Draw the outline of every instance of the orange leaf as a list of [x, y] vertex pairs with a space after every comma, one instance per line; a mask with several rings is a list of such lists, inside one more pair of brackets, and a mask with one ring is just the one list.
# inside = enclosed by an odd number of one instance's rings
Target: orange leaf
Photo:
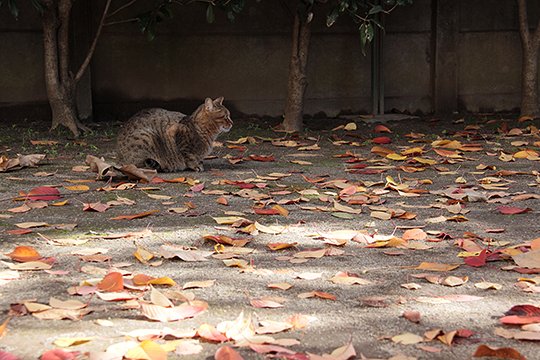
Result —
[[527, 359], [516, 350], [512, 348], [491, 348], [488, 346], [483, 344], [478, 347], [473, 356], [476, 357], [493, 357], [503, 359], [525, 360]]
[[403, 240], [424, 240], [427, 238], [427, 234], [421, 229], [416, 228], [414, 229], [410, 229], [404, 232], [404, 233], [402, 237]]
[[24, 262], [35, 261], [41, 258], [41, 256], [33, 247], [25, 246], [17, 246], [11, 253], [5, 254], [5, 255], [9, 257], [13, 260], [19, 262]]
[[159, 210], [152, 210], [132, 215], [123, 215], [111, 218], [111, 220], [131, 220], [145, 217], [153, 214], [159, 212]]
[[537, 238], [533, 240], [531, 242], [531, 250], [540, 250], [540, 238]]
[[214, 360], [243, 360], [243, 357], [235, 350], [229, 346], [221, 346], [216, 352], [214, 356]]
[[374, 132], [379, 133], [392, 133], [392, 132], [388, 127], [379, 124], [374, 127]]
[[132, 279], [134, 285], [138, 286], [147, 285], [155, 278], [144, 274], [136, 274], [138, 275], [134, 275]]
[[116, 292], [124, 290], [123, 279], [122, 274], [118, 272], [111, 272], [104, 277], [97, 285], [97, 288], [102, 291], [111, 292]]
[[228, 206], [228, 201], [225, 197], [221, 197], [216, 200], [217, 203], [225, 206]]
[[277, 250], [281, 250], [293, 247], [295, 247], [298, 243], [294, 242], [296, 243], [270, 243], [266, 245], [270, 248], [270, 249], [275, 251]]

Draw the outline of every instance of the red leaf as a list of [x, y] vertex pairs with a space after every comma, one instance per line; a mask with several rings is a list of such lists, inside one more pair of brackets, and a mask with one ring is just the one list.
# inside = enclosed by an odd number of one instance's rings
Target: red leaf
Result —
[[205, 186], [204, 182], [199, 184], [195, 185], [190, 188], [191, 191], [194, 192], [199, 192], [203, 190]]
[[280, 213], [278, 210], [271, 208], [270, 209], [266, 208], [253, 208], [254, 212], [259, 215], [279, 215]]
[[374, 128], [374, 132], [379, 133], [392, 133], [392, 131], [387, 127], [383, 125], [376, 125]]
[[111, 292], [116, 292], [124, 290], [123, 279], [122, 274], [118, 272], [111, 272], [104, 277], [97, 285], [97, 288], [102, 291]]
[[12, 229], [5, 232], [11, 235], [22, 235], [34, 232], [30, 229]]
[[504, 324], [524, 325], [525, 324], [540, 323], [540, 316], [526, 316], [508, 315], [510, 316], [505, 316], [500, 319], [499, 321]]
[[31, 189], [28, 193], [27, 196], [30, 200], [34, 201], [38, 201], [43, 200], [43, 201], [56, 200], [60, 199], [61, 197], [59, 190], [53, 187], [42, 186]]
[[0, 360], [18, 360], [20, 359], [16, 356], [10, 353], [3, 351], [0, 350]]
[[532, 209], [528, 208], [523, 208], [508, 206], [499, 206], [497, 209], [501, 214], [508, 215], [520, 214], [532, 211]]
[[505, 311], [505, 315], [509, 315], [528, 316], [534, 317], [536, 316], [540, 316], [540, 308], [532, 305], [518, 305], [514, 306], [506, 312]]
[[390, 138], [385, 136], [380, 136], [382, 137], [377, 137], [372, 139], [372, 142], [378, 144], [388, 144], [392, 142], [392, 140]]
[[235, 350], [229, 346], [221, 346], [216, 352], [214, 356], [214, 360], [243, 360], [243, 357]]
[[487, 257], [487, 250], [485, 249], [483, 250], [482, 250], [478, 256], [472, 256], [464, 258], [464, 262], [468, 265], [474, 267], [481, 267], [485, 265], [486, 265]]
[[53, 349], [55, 350], [51, 350], [47, 351], [41, 355], [40, 360], [74, 360], [77, 358], [76, 357], [81, 353], [77, 351], [71, 352], [65, 352], [64, 350], [58, 349]]

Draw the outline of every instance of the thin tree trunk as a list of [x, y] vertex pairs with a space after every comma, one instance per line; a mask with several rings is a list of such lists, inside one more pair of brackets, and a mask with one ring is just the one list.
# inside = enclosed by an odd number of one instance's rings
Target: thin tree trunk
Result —
[[309, 52], [309, 48], [311, 33], [311, 26], [310, 22], [301, 19], [297, 11], [295, 15], [292, 36], [292, 51], [289, 69], [288, 88], [286, 103], [284, 114], [283, 128], [287, 131], [301, 131], [303, 128], [303, 118], [304, 96], [307, 85], [307, 64]]
[[[42, 17], [44, 44], [45, 83], [48, 97], [52, 112], [52, 120], [51, 131], [61, 125], [66, 126], [73, 134], [76, 137], [80, 136], [79, 127], [73, 95], [74, 95], [74, 86], [67, 73], [67, 59], [59, 59], [59, 56], [65, 56], [68, 50], [60, 51], [59, 45], [58, 30], [62, 25], [58, 10], [57, 1], [53, 0], [44, 1], [45, 8]], [[62, 81], [60, 72], [65, 72], [66, 79]]]
[[536, 117], [540, 115], [540, 111], [538, 97], [538, 53], [540, 42], [540, 19], [534, 32], [530, 33], [528, 22], [526, 0], [517, 0], [518, 5], [519, 23], [519, 28], [522, 45], [522, 80], [521, 89], [522, 93], [521, 98], [521, 115]]

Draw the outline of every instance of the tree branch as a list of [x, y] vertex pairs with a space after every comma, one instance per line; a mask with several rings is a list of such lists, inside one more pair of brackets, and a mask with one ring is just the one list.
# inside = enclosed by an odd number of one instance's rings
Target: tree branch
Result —
[[98, 39], [101, 33], [104, 23], [107, 14], [112, 0], [107, 0], [99, 25], [92, 43], [90, 48], [85, 59], [81, 65], [77, 72], [74, 80], [76, 85], [78, 83], [84, 74], [90, 62], [96, 47]]
[[109, 18], [112, 17], [121, 11], [137, 2], [137, 0], [132, 0], [127, 3], [119, 7], [115, 10], [110, 13], [105, 17]]

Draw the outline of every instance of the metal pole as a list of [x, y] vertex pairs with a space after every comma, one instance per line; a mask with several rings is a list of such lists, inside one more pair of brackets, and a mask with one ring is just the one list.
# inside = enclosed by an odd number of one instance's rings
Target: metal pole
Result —
[[[384, 114], [384, 80], [383, 57], [383, 40], [384, 32], [376, 24], [374, 27], [374, 37], [372, 42], [371, 63], [371, 90], [373, 110], [373, 115], [379, 115]], [[375, 19], [383, 26], [384, 16], [380, 13], [376, 15]], [[377, 0], [376, 3], [380, 5], [381, 1]]]

